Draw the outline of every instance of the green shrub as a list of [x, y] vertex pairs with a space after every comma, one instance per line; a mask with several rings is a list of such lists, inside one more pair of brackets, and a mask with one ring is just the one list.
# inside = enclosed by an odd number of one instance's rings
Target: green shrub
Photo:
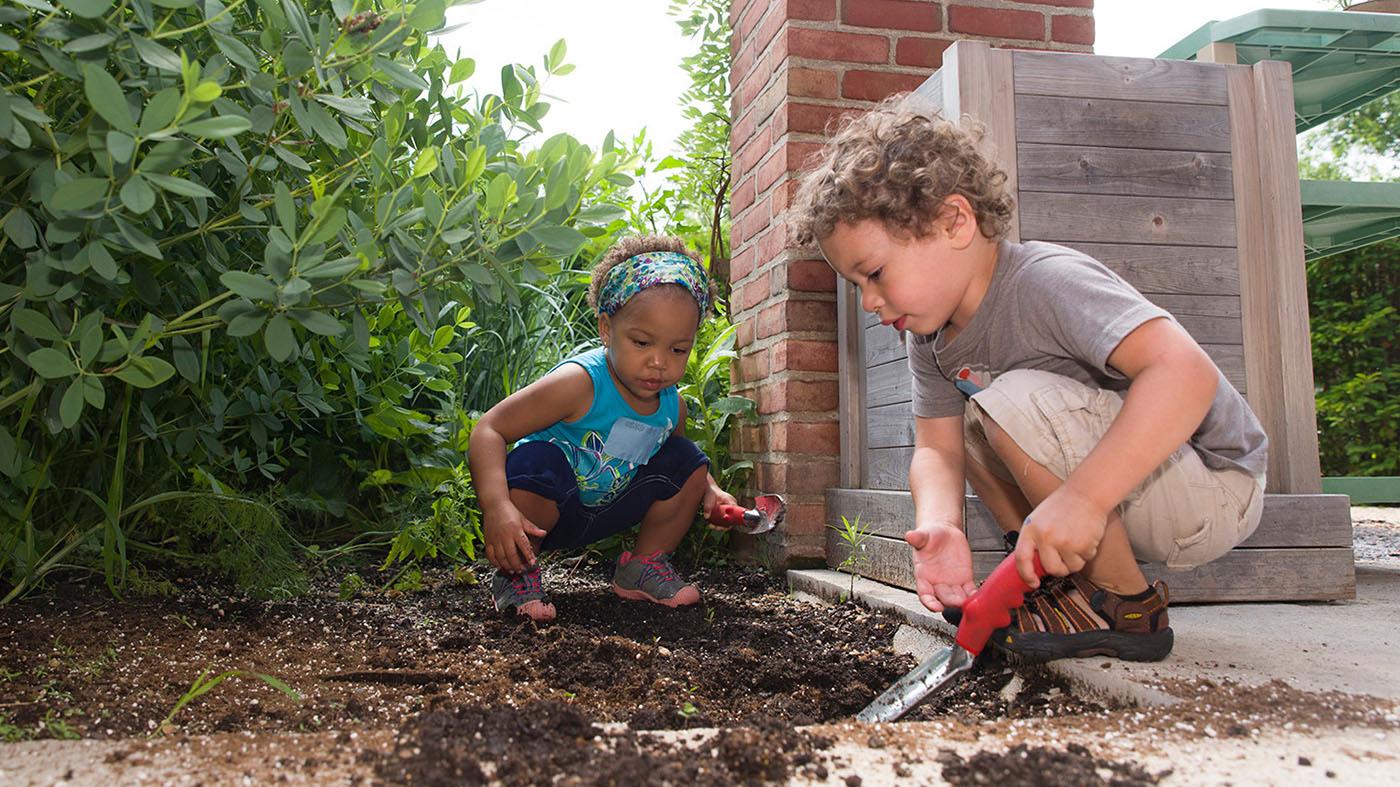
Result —
[[181, 525], [154, 519], [162, 493], [193, 490], [247, 500], [274, 486], [287, 507], [291, 537], [330, 515], [367, 528], [379, 518], [394, 483], [432, 489], [454, 477], [466, 439], [465, 402], [481, 370], [468, 362], [478, 314], [515, 307], [572, 261], [588, 241], [619, 230], [621, 210], [600, 200], [627, 182], [628, 155], [606, 144], [597, 152], [562, 134], [528, 150], [520, 141], [541, 128], [541, 78], [564, 67], [562, 41], [546, 57], [543, 69], [506, 66], [497, 95], [461, 90], [475, 68], [471, 59], [452, 60], [426, 36], [444, 23], [445, 0], [401, 6], [363, 0], [123, 0], [70, 0], [56, 9], [43, 0], [0, 8], [0, 67], [8, 81], [0, 91], [0, 332], [0, 569], [13, 599], [71, 556], [99, 560], [114, 591], [121, 586], [129, 543]]

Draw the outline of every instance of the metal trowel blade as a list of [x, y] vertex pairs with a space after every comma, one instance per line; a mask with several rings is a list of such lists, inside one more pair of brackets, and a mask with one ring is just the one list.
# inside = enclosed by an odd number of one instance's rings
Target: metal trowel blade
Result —
[[975, 656], [960, 646], [955, 644], [938, 651], [901, 678], [855, 716], [858, 721], [870, 723], [895, 721], [972, 666]]
[[781, 495], [771, 494], [762, 494], [754, 497], [754, 508], [746, 512], [744, 525], [735, 528], [742, 532], [755, 535], [768, 532], [772, 530], [783, 521], [785, 510], [785, 503]]

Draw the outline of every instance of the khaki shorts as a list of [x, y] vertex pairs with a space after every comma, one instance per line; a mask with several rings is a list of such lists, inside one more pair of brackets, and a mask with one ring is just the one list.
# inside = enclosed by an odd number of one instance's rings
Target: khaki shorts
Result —
[[[1137, 559], [1177, 569], [1191, 568], [1216, 559], [1251, 535], [1258, 525], [1262, 511], [1263, 481], [1240, 469], [1208, 469], [1190, 444], [1183, 444], [1117, 507]], [[1014, 370], [1000, 375], [991, 386], [975, 395], [967, 407], [964, 428], [968, 456], [1014, 486], [1016, 480], [988, 444], [983, 419], [989, 418], [1012, 438], [1030, 458], [1062, 480], [1081, 463], [1102, 438], [1122, 407], [1122, 399], [1114, 392], [1093, 388], [1066, 377], [1038, 370]]]

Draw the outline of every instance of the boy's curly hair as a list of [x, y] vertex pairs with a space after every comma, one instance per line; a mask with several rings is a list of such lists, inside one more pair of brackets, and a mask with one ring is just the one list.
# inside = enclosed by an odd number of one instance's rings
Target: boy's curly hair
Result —
[[978, 150], [983, 130], [968, 132], [934, 113], [917, 111], [906, 99], [908, 94], [896, 94], [864, 114], [845, 120], [824, 148], [818, 165], [803, 177], [788, 220], [800, 244], [807, 245], [830, 234], [838, 223], [852, 223], [872, 218], [880, 220], [891, 234], [925, 236], [938, 216], [946, 198], [954, 194], [963, 195], [971, 205], [981, 234], [994, 240], [1004, 236], [1012, 216], [1013, 198], [1003, 190], [1007, 175]]
[[[689, 249], [681, 238], [674, 236], [651, 235], [625, 237], [612, 246], [593, 267], [587, 297], [587, 304], [596, 311], [598, 307], [598, 295], [607, 274], [618, 264], [634, 256], [648, 252], [667, 251], [684, 254], [699, 264], [701, 270], [706, 270], [706, 283], [710, 304], [715, 302], [714, 285], [701, 258]], [[707, 316], [701, 313], [701, 321]]]

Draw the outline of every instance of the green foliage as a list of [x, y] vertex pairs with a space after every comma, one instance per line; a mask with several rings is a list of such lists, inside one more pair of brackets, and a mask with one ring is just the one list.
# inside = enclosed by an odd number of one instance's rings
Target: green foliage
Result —
[[1322, 474], [1334, 476], [1383, 476], [1400, 474], [1400, 457], [1395, 448], [1400, 439], [1400, 283], [1400, 241], [1393, 240], [1307, 263], [1314, 375], [1316, 385]]
[[848, 572], [851, 578], [847, 599], [854, 595], [854, 582], [860, 567], [868, 563], [868, 555], [866, 551], [866, 543], [871, 533], [869, 527], [861, 523], [859, 515], [852, 521], [842, 514], [840, 527], [828, 525], [848, 547], [848, 553], [838, 566], [836, 570]]
[[204, 669], [189, 688], [178, 700], [166, 717], [157, 725], [153, 734], [160, 734], [166, 731], [167, 727], [182, 708], [207, 693], [229, 678], [238, 677], [247, 677], [256, 678], [299, 703], [301, 699], [299, 694], [281, 680], [271, 675], [236, 669], [229, 670], [210, 677], [211, 669]]
[[566, 72], [562, 42], [545, 59], [544, 68], [505, 66], [499, 93], [463, 92], [475, 63], [450, 59], [426, 34], [443, 24], [445, 0], [400, 6], [362, 0], [105, 3], [96, 0], [51, 8], [43, 1], [0, 9], [7, 36], [0, 44], [0, 208], [0, 413], [0, 567], [13, 599], [71, 556], [98, 562], [115, 592], [123, 584], [134, 534], [159, 532], [149, 506], [171, 490], [202, 491], [244, 501], [275, 485], [296, 516], [283, 523], [293, 535], [331, 515], [362, 528], [378, 520], [399, 481], [435, 485], [451, 477], [467, 435], [463, 404], [483, 370], [468, 363], [469, 342], [485, 331], [476, 315], [516, 309], [590, 242], [620, 230], [619, 211], [601, 200], [628, 183], [629, 155], [608, 145], [596, 152], [561, 134], [527, 150], [520, 141], [540, 130], [542, 77]]

